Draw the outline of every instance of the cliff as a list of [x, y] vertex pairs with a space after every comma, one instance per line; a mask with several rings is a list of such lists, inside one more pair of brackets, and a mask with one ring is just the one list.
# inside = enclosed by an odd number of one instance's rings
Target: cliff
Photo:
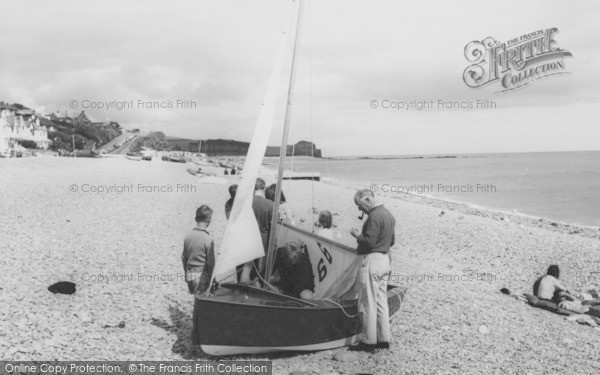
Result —
[[[218, 140], [208, 140], [200, 141], [200, 152], [210, 155], [242, 156], [246, 155], [249, 147], [249, 143], [231, 140], [216, 139]], [[316, 145], [310, 142], [305, 141], [301, 141], [294, 145], [288, 145], [286, 153], [287, 156], [311, 156], [319, 158], [321, 157], [321, 150], [316, 148]], [[280, 147], [274, 146], [268, 146], [264, 156], [279, 156], [280, 151]]]
[[215, 139], [217, 140], [206, 140], [200, 141], [200, 152], [209, 155], [217, 155], [238, 156], [242, 156], [246, 155], [249, 147], [249, 143], [231, 140]]

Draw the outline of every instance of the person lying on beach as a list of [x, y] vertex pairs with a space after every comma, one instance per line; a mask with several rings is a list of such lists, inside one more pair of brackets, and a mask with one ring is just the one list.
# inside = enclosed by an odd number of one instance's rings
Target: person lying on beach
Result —
[[559, 281], [560, 271], [558, 265], [550, 265], [546, 275], [537, 279], [533, 287], [535, 295], [540, 299], [552, 302], [558, 304], [564, 300], [574, 301], [578, 299], [579, 295], [577, 292], [573, 292], [569, 290]]
[[196, 211], [195, 219], [196, 225], [190, 233], [185, 237], [182, 257], [182, 261], [185, 274], [185, 279], [188, 285], [188, 289], [190, 294], [198, 293], [203, 294], [209, 287], [210, 279], [215, 263], [214, 246], [214, 242], [207, 229], [211, 221], [213, 211], [208, 205], [202, 205]]
[[320, 212], [318, 220], [318, 223], [321, 228], [316, 234], [320, 236], [328, 239], [333, 240], [333, 236], [332, 225], [333, 227], [332, 219], [332, 215], [330, 211], [326, 210]]
[[225, 214], [227, 219], [229, 219], [236, 193], [237, 193], [237, 189], [238, 185], [234, 184], [229, 187], [229, 190], [230, 198], [225, 204]]
[[[295, 225], [294, 221], [292, 219], [292, 214], [286, 202], [286, 198], [282, 190], [280, 196], [281, 196], [279, 208], [279, 219], [288, 224]], [[273, 184], [265, 189], [265, 198], [271, 201], [275, 202], [276, 184]]]
[[280, 278], [280, 286], [283, 293], [290, 296], [308, 300], [314, 298], [314, 276], [309, 258], [307, 253], [299, 248], [295, 243], [289, 243], [277, 249], [276, 259], [274, 268], [278, 271]]

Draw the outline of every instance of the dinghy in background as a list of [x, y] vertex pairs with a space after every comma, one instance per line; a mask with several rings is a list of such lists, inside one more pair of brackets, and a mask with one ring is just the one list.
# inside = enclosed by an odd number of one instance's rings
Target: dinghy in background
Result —
[[320, 181], [321, 179], [321, 174], [317, 172], [300, 172], [289, 170], [284, 170], [282, 179], [285, 180], [305, 180]]

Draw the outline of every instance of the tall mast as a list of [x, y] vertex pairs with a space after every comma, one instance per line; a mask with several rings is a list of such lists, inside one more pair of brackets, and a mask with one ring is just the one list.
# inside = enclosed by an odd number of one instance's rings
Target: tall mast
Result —
[[294, 0], [299, 2], [298, 9], [298, 13], [296, 25], [289, 82], [288, 88], [287, 101], [284, 124], [284, 128], [281, 145], [278, 172], [273, 211], [270, 235], [268, 245], [268, 250], [266, 256], [265, 279], [267, 283], [270, 282], [274, 260], [273, 259], [277, 244], [275, 240], [277, 223], [278, 223], [283, 172], [287, 150], [287, 145], [291, 115], [293, 93], [296, 70], [296, 57], [298, 49], [299, 30], [301, 23], [302, 10], [303, 0]]

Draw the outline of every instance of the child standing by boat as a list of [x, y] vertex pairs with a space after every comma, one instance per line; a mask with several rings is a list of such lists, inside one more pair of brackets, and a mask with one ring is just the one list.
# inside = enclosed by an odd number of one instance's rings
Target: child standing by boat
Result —
[[322, 237], [333, 240], [332, 221], [332, 216], [331, 211], [325, 210], [320, 212], [318, 220], [318, 224], [322, 229], [319, 230], [317, 234]]
[[199, 293], [203, 293], [208, 289], [212, 272], [215, 264], [214, 247], [214, 243], [207, 229], [211, 221], [213, 211], [208, 205], [202, 205], [196, 211], [195, 220], [197, 225], [186, 237], [184, 241], [184, 247], [182, 255], [182, 261], [186, 280], [190, 294]]

